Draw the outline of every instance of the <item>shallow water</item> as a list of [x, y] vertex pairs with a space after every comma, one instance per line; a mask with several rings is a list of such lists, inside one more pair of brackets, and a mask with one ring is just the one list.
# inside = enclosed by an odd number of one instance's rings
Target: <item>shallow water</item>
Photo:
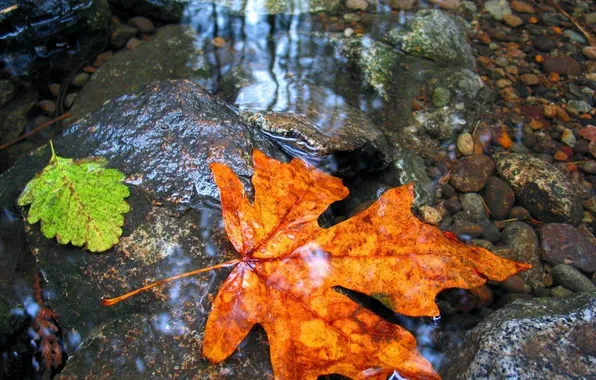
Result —
[[[591, 169], [577, 168], [577, 164], [594, 158], [563, 142], [561, 128], [553, 121], [552, 130], [536, 132], [541, 144], [545, 135], [558, 146], [534, 151], [526, 140], [533, 97], [553, 98], [555, 91], [547, 86], [546, 95], [520, 81], [505, 87], [533, 93], [510, 103], [496, 78], [514, 78], [512, 66], [524, 66], [510, 57], [523, 51], [503, 42], [492, 52], [478, 41], [478, 22], [496, 24], [482, 9], [482, 0], [474, 13], [468, 4], [448, 13], [460, 17], [440, 34], [474, 32], [473, 50], [453, 38], [443, 52], [438, 49], [414, 53], [399, 35], [410, 31], [408, 26], [419, 10], [440, 8], [422, 0], [414, 10], [396, 11], [385, 3], [370, 4], [365, 12], [352, 10], [335, 1], [225, 1], [214, 3], [189, 0], [175, 23], [149, 15], [157, 28], [118, 48], [103, 43], [84, 45], [71, 33], [44, 38], [27, 35], [36, 28], [51, 35], [54, 19], [42, 19], [21, 30], [12, 24], [1, 29], [2, 82], [19, 83], [5, 110], [21, 101], [15, 116], [3, 110], [3, 117], [23, 126], [19, 131], [3, 129], [2, 145], [67, 112], [69, 117], [2, 151], [0, 184], [0, 262], [2, 314], [2, 378], [37, 378], [89, 376], [96, 378], [272, 378], [268, 340], [262, 327], [255, 327], [228, 360], [213, 366], [200, 356], [206, 321], [218, 288], [231, 270], [215, 271], [161, 287], [107, 309], [98, 302], [169, 276], [235, 259], [238, 254], [226, 236], [218, 192], [206, 165], [220, 159], [235, 169], [253, 200], [251, 149], [259, 149], [284, 162], [295, 157], [341, 179], [350, 191], [349, 197], [330, 206], [317, 220], [322, 227], [330, 228], [361, 212], [390, 188], [412, 182], [416, 183], [416, 215], [431, 224], [435, 219], [418, 206], [429, 205], [441, 215], [435, 224], [452, 235], [515, 260], [536, 260], [539, 279], [517, 276], [522, 285], [512, 290], [496, 280], [474, 292], [449, 288], [437, 296], [441, 317], [410, 317], [391, 311], [391, 300], [383, 294], [366, 295], [339, 287], [335, 290], [414, 335], [419, 351], [435, 370], [451, 378], [454, 358], [449, 351], [463, 341], [464, 333], [515, 298], [550, 297], [552, 286], [566, 285], [544, 271], [559, 263], [539, 258], [539, 237], [519, 242], [532, 257], [512, 251], [518, 240], [501, 241], [507, 222], [523, 221], [537, 232], [544, 223], [561, 222], [531, 209], [532, 218], [489, 215], [490, 202], [484, 186], [500, 156], [507, 153], [547, 155], [578, 189], [580, 225], [570, 216], [562, 221], [585, 232], [587, 245], [593, 242], [593, 193]], [[42, 148], [53, 137], [58, 153], [80, 158], [100, 154], [125, 173], [132, 206], [117, 247], [98, 255], [42, 237], [38, 225], [24, 227], [24, 210], [14, 204], [21, 187], [49, 160], [49, 150]], [[61, 353], [59, 363], [44, 369], [39, 329], [32, 324], [44, 306], [63, 315], [48, 319], [59, 326], [55, 334]], [[473, 183], [486, 167], [459, 174], [457, 162], [483, 153], [492, 166], [479, 189]], [[100, 66], [86, 70], [92, 75], [83, 86], [68, 83], [106, 49], [115, 53]], [[469, 60], [495, 51], [511, 60], [499, 70]], [[143, 86], [170, 79], [187, 80], [206, 88], [217, 100], [200, 93], [184, 94], [191, 84]], [[34, 54], [11, 55], [19, 39], [41, 38]], [[72, 107], [60, 106], [50, 112], [36, 102], [43, 99], [62, 100], [70, 94], [77, 94]], [[592, 111], [571, 113], [578, 122], [571, 127], [578, 139]], [[110, 14], [123, 21], [142, 13], [116, 4]], [[573, 99], [594, 105], [587, 85], [571, 89]], [[469, 132], [474, 154], [464, 152], [458, 138]], [[74, 6], [61, 21], [77, 23], [79, 8]], [[576, 266], [589, 283], [595, 271]], [[537, 190], [535, 202], [555, 209]], [[522, 109], [506, 121], [503, 108]], [[50, 84], [62, 84], [62, 93], [51, 93]], [[555, 150], [569, 153], [568, 160], [558, 160]], [[584, 56], [581, 74], [582, 79], [590, 67]], [[448, 91], [448, 100], [440, 99], [438, 88]], [[311, 272], [318, 273], [321, 264], [316, 259]], [[554, 189], [562, 197], [568, 196], [564, 187]], [[501, 128], [510, 140], [504, 145]], [[80, 7], [88, 8], [92, 2], [81, 2]], [[14, 22], [5, 15], [0, 22]], [[395, 371], [389, 378], [402, 378]]]

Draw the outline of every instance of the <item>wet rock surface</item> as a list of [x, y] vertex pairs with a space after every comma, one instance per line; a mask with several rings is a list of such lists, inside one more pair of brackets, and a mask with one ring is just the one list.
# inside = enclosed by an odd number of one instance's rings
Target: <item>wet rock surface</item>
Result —
[[518, 301], [490, 315], [475, 328], [467, 333], [461, 344], [452, 346], [447, 359], [448, 365], [442, 374], [445, 378], [462, 379], [474, 378], [495, 379], [520, 376], [531, 378], [590, 378], [596, 375], [594, 354], [596, 350], [594, 336], [596, 316], [596, 296], [592, 293], [561, 299], [539, 299], [531, 301]]
[[76, 61], [71, 58], [75, 51], [79, 59], [97, 49], [105, 43], [111, 15], [107, 0], [71, 0], [58, 2], [49, 0], [35, 1], [10, 1], [2, 1], [1, 8], [5, 9], [17, 4], [17, 9], [1, 14], [0, 19], [4, 27], [0, 32], [0, 38], [3, 42], [0, 58], [8, 72], [16, 76], [32, 75], [37, 76], [43, 74], [43, 70], [59, 65], [71, 67]]
[[581, 222], [583, 216], [581, 203], [576, 190], [572, 185], [557, 168], [537, 158], [521, 154], [510, 154], [497, 159], [497, 169], [500, 175], [508, 181], [523, 206], [527, 208], [534, 217], [545, 222], [559, 222], [577, 225]]
[[494, 170], [494, 162], [489, 157], [482, 155], [469, 156], [458, 161], [451, 175], [450, 184], [456, 189], [462, 192], [472, 192], [482, 190]]
[[194, 46], [195, 40], [190, 28], [179, 25], [168, 25], [158, 30], [149, 42], [144, 43], [134, 50], [122, 50], [107, 60], [95, 73], [91, 79], [77, 96], [71, 111], [73, 116], [69, 118], [69, 122], [75, 122], [113, 98], [137, 91], [143, 86], [155, 81], [173, 79], [187, 79], [199, 82], [207, 76], [208, 69], [200, 49]]
[[542, 253], [544, 260], [554, 265], [559, 264], [568, 264], [589, 273], [596, 271], [596, 248], [593, 242], [584, 231], [566, 224], [552, 223], [544, 226], [540, 229]]
[[500, 242], [504, 244], [511, 250], [507, 251], [497, 251], [496, 253], [503, 257], [513, 260], [529, 263], [534, 267], [518, 275], [535, 289], [540, 289], [544, 288], [543, 277], [544, 279], [544, 271], [542, 262], [540, 260], [540, 248], [538, 238], [532, 227], [525, 223], [521, 222], [512, 222], [507, 225], [503, 231]]

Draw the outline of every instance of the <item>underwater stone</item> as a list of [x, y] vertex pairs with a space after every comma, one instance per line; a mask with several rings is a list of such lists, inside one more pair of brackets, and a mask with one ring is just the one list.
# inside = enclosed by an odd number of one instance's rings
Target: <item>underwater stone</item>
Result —
[[577, 226], [581, 221], [583, 217], [581, 202], [577, 190], [565, 176], [556, 167], [537, 158], [524, 154], [508, 154], [497, 159], [497, 169], [501, 177], [508, 181], [515, 193], [517, 198], [524, 207], [528, 209], [533, 216], [539, 220], [546, 222], [568, 223]]
[[596, 351], [595, 327], [596, 315], [596, 293], [585, 293], [562, 299], [550, 298], [540, 298], [529, 301], [519, 300], [493, 313], [465, 335], [464, 340], [454, 340], [445, 351], [447, 356], [439, 372], [446, 379], [488, 379], [519, 378], [522, 373], [524, 378], [534, 379], [575, 378], [594, 378], [596, 374], [596, 359], [594, 355]]
[[439, 87], [437, 87], [433, 92], [432, 99], [433, 105], [436, 107], [443, 107], [448, 105], [451, 99], [451, 94], [449, 90], [445, 88]]
[[390, 43], [400, 45], [402, 50], [407, 53], [423, 57], [439, 62], [447, 63], [461, 67], [472, 68], [476, 64], [471, 49], [466, 40], [465, 29], [457, 19], [439, 10], [424, 10], [416, 13], [414, 17], [407, 22], [405, 30], [392, 29], [385, 37]]

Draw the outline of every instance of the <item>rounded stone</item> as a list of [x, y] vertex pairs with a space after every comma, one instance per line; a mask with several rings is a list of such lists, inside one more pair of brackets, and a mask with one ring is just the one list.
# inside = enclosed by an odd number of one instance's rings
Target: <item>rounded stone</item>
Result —
[[580, 63], [574, 59], [570, 57], [566, 56], [561, 56], [557, 57], [549, 57], [545, 60], [544, 65], [544, 71], [549, 74], [553, 72], [562, 75], [574, 75], [576, 76], [581, 74], [582, 70]]
[[346, 6], [348, 9], [365, 11], [366, 10], [368, 6], [368, 2], [365, 0], [347, 0], [346, 2]]
[[432, 99], [433, 105], [438, 108], [446, 106], [450, 103], [451, 97], [451, 93], [448, 89], [441, 87], [437, 87], [433, 92]]
[[520, 78], [523, 83], [528, 86], [535, 86], [539, 84], [539, 78], [537, 75], [526, 73], [527, 74], [522, 74]]
[[453, 187], [461, 192], [476, 192], [483, 189], [488, 179], [491, 175], [494, 169], [494, 164], [491, 158], [484, 155], [475, 155], [463, 158], [458, 161], [451, 175], [450, 182]]
[[56, 107], [54, 101], [45, 99], [38, 102], [37, 106], [47, 115], [50, 116], [54, 114]]
[[82, 72], [76, 75], [75, 75], [71, 81], [71, 85], [75, 87], [80, 88], [84, 86], [88, 81], [90, 79], [90, 75], [87, 73]]
[[512, 14], [508, 14], [510, 15], [504, 15], [503, 17], [503, 21], [509, 26], [514, 28], [519, 26], [523, 24], [523, 20], [519, 17]]
[[137, 35], [138, 32], [137, 29], [125, 24], [117, 24], [114, 28], [111, 34], [110, 39], [112, 46], [116, 48], [120, 48], [124, 47], [129, 40]]
[[486, 202], [492, 217], [499, 220], [506, 219], [515, 201], [515, 194], [509, 185], [501, 179], [493, 176], [487, 181], [486, 188]]
[[579, 269], [590, 273], [596, 271], [596, 248], [583, 231], [568, 224], [556, 223], [552, 223], [544, 226], [540, 230], [543, 259], [549, 263], [554, 264], [569, 264]]
[[468, 156], [472, 155], [474, 152], [474, 143], [471, 134], [467, 133], [463, 133], [458, 136], [457, 143], [457, 147], [458, 149], [463, 155]]
[[555, 281], [555, 282], [567, 288], [577, 292], [592, 292], [596, 291], [596, 285], [588, 278], [572, 266], [564, 264], [560, 264], [553, 267], [551, 273]]
[[543, 266], [540, 260], [540, 251], [538, 238], [532, 227], [525, 223], [521, 222], [510, 222], [505, 228], [501, 236], [501, 243], [510, 248], [509, 250], [497, 251], [496, 253], [505, 258], [510, 260], [519, 261], [531, 264], [532, 268], [518, 274], [530, 285], [535, 289], [544, 287], [543, 281], [544, 273]]
[[431, 206], [426, 205], [422, 205], [419, 209], [420, 214], [424, 222], [434, 225], [439, 225], [442, 219], [441, 213], [435, 208]]
[[496, 165], [500, 176], [506, 180], [512, 188], [518, 200], [536, 219], [549, 223], [567, 223], [578, 226], [583, 217], [583, 213], [578, 191], [562, 172], [554, 166], [539, 159], [525, 154], [508, 154], [498, 159]]
[[145, 17], [139, 16], [132, 18], [128, 20], [127, 24], [142, 33], [152, 33], [155, 29], [154, 25], [152, 21]]

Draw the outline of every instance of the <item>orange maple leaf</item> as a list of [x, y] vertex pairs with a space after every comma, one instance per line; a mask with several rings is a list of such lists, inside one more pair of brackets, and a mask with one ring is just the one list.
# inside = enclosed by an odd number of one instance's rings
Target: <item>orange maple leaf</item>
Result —
[[412, 184], [388, 190], [371, 207], [346, 221], [327, 229], [320, 228], [317, 220], [330, 204], [346, 197], [349, 192], [339, 179], [308, 166], [302, 160], [294, 159], [288, 164], [271, 159], [255, 149], [252, 183], [255, 191], [254, 204], [250, 202], [239, 179], [226, 165], [210, 164], [220, 191], [226, 233], [242, 259], [221, 286], [208, 319], [204, 338], [203, 355], [213, 363], [221, 362], [233, 352], [256, 323], [262, 325], [268, 335], [273, 371], [277, 379], [316, 379], [319, 375], [337, 373], [353, 378], [384, 378], [395, 370], [403, 377], [439, 379], [430, 364], [417, 351], [415, 338], [402, 327], [387, 322], [333, 289], [338, 286], [367, 294], [381, 293], [388, 296], [395, 312], [410, 316], [438, 316], [439, 311], [435, 303], [436, 294], [447, 288], [473, 288], [484, 284], [487, 278], [500, 281], [531, 266], [503, 259], [482, 248], [467, 246], [444, 236], [437, 228], [419, 221], [410, 211], [414, 197]]
[[480, 247], [466, 246], [432, 226], [419, 221], [411, 212], [414, 196], [412, 184], [388, 190], [368, 209], [349, 219], [328, 229], [321, 228], [316, 220], [331, 204], [346, 197], [349, 192], [339, 179], [311, 167], [297, 158], [286, 164], [272, 159], [255, 150], [253, 184], [256, 195], [251, 203], [240, 180], [229, 167], [218, 163], [210, 164], [220, 191], [225, 228], [229, 239], [240, 255], [239, 259], [162, 280], [114, 299], [104, 300], [104, 305], [111, 305], [139, 292], [174, 279], [230, 265], [236, 265], [220, 288], [207, 321], [202, 354], [213, 363], [221, 362], [231, 355], [255, 324], [262, 325], [268, 336], [272, 366], [276, 379], [315, 379], [320, 375], [337, 373], [356, 379], [383, 379], [395, 371], [408, 379], [440, 379], [429, 362], [417, 352], [415, 337], [402, 327], [388, 322], [332, 288], [338, 286], [366, 294], [382, 294], [396, 312], [408, 316], [439, 316], [435, 298], [445, 288], [475, 288], [485, 283], [486, 279], [501, 281], [518, 272], [529, 269], [530, 265], [503, 259]]

